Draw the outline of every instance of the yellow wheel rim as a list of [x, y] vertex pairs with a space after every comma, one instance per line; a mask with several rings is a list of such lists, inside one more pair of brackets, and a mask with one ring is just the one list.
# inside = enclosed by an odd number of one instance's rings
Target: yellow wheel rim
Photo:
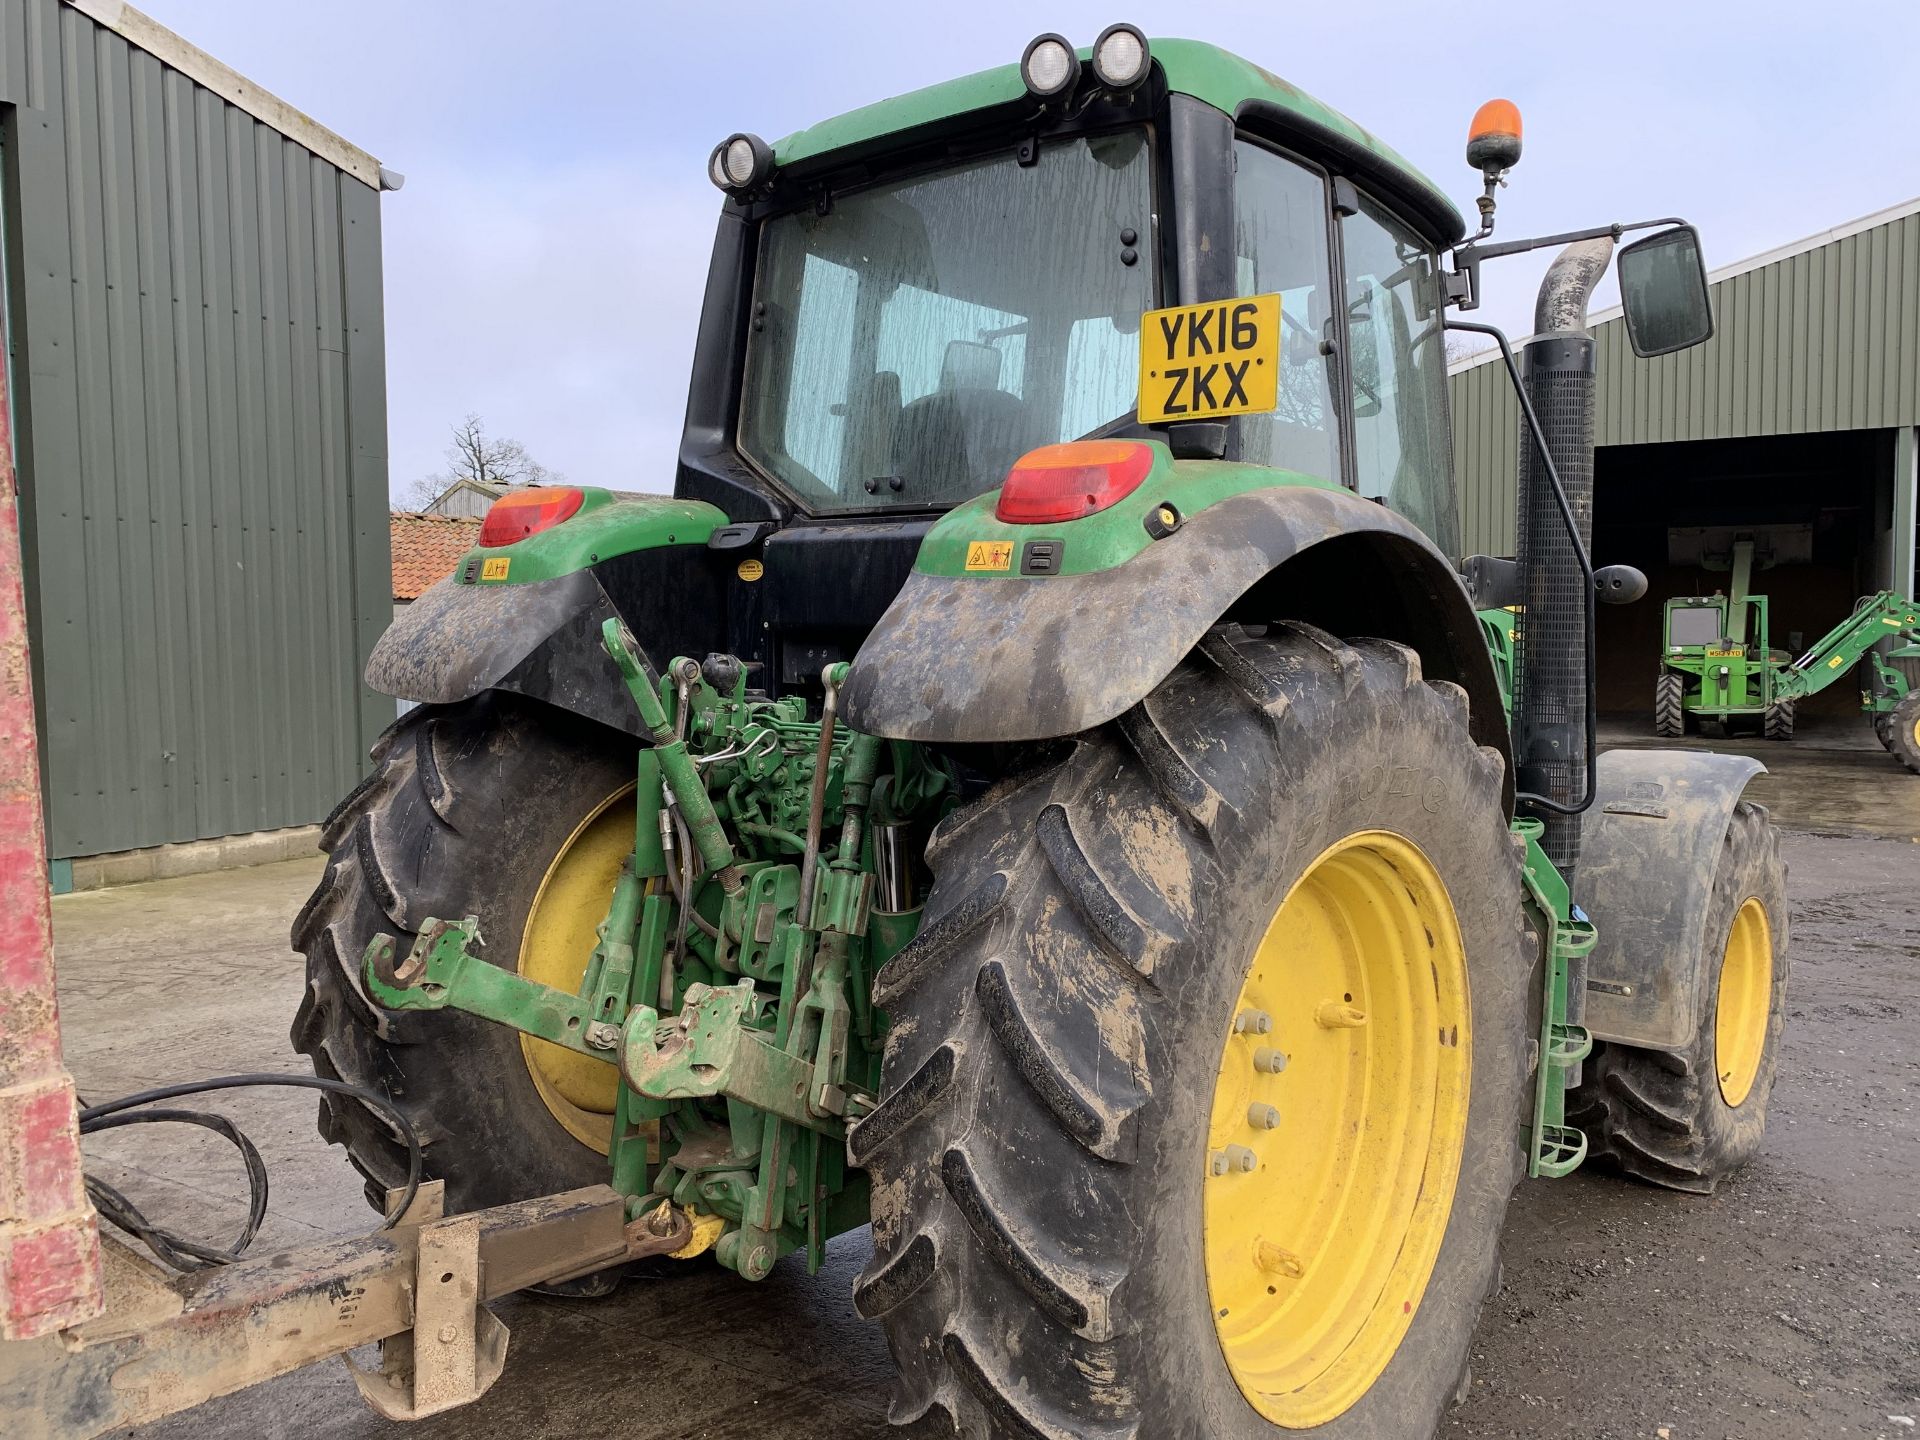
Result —
[[[633, 849], [635, 817], [632, 784], [609, 797], [580, 823], [556, 854], [535, 895], [521, 939], [517, 970], [526, 978], [571, 992], [578, 990], [598, 939], [597, 928], [606, 915], [622, 866]], [[604, 1154], [609, 1151], [619, 1076], [614, 1067], [522, 1034], [520, 1049], [537, 1091], [556, 1120], [578, 1140]]]
[[1354, 1405], [1383, 1373], [1407, 1333], [1436, 1263], [1449, 1217], [1466, 1137], [1471, 1069], [1471, 1014], [1466, 957], [1450, 895], [1426, 854], [1404, 837], [1376, 830], [1354, 834], [1323, 852], [1284, 898], [1252, 958], [1223, 1047], [1211, 1116], [1203, 1208], [1206, 1269], [1215, 1327], [1230, 1369], [1249, 1403], [1276, 1426], [1305, 1429], [1331, 1421]]
[[1715, 1021], [1715, 1063], [1719, 1086], [1726, 1105], [1737, 1108], [1748, 1098], [1758, 1074], [1768, 1034], [1772, 993], [1772, 962], [1770, 924], [1759, 898], [1748, 898], [1741, 906], [1731, 926], [1721, 963]]

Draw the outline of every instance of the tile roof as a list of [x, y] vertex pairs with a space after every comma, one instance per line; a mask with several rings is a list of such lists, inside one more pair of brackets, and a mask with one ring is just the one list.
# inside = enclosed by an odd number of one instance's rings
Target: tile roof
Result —
[[394, 601], [412, 601], [437, 581], [452, 573], [461, 557], [476, 545], [482, 521], [478, 518], [456, 517], [422, 513], [394, 511], [390, 515], [393, 594]]

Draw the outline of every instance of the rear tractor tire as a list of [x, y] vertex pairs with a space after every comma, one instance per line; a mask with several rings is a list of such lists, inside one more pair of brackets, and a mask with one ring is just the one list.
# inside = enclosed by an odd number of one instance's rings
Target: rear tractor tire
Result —
[[1532, 962], [1523, 942], [1518, 857], [1504, 822], [1501, 757], [1469, 738], [1464, 691], [1424, 680], [1414, 652], [1383, 640], [1344, 641], [1304, 626], [1216, 630], [1149, 698], [1111, 724], [1073, 738], [942, 824], [928, 851], [937, 877], [920, 935], [879, 974], [875, 1001], [891, 1015], [882, 1102], [849, 1142], [872, 1177], [874, 1256], [856, 1288], [856, 1309], [882, 1322], [901, 1375], [892, 1418], [905, 1425], [937, 1411], [968, 1438], [1278, 1440], [1304, 1429], [1327, 1440], [1431, 1435], [1461, 1390], [1473, 1326], [1497, 1279], [1497, 1239], [1522, 1156]]
[[[452, 1011], [399, 1013], [374, 1007], [363, 989], [359, 959], [374, 936], [393, 935], [404, 955], [426, 919], [478, 915], [485, 960], [554, 984], [577, 986], [633, 836], [634, 741], [533, 702], [493, 691], [461, 705], [414, 709], [389, 729], [374, 748], [375, 771], [325, 821], [321, 844], [331, 853], [322, 881], [293, 925], [292, 944], [306, 959], [307, 989], [292, 1028], [292, 1043], [323, 1077], [342, 1079], [387, 1094], [405, 1111], [424, 1144], [424, 1174], [444, 1181], [449, 1214], [605, 1181], [616, 1072], [475, 1017]], [[321, 1099], [320, 1133], [345, 1147], [377, 1209], [387, 1188], [404, 1183], [406, 1151], [388, 1121], [354, 1099], [328, 1094]], [[565, 1287], [571, 1293], [600, 1293], [612, 1280], [593, 1276]]]
[[1628, 1174], [1665, 1188], [1708, 1194], [1752, 1157], [1763, 1138], [1783, 1022], [1788, 969], [1785, 870], [1775, 832], [1764, 808], [1744, 800], [1736, 806], [1718, 856], [1696, 976], [1696, 1032], [1688, 1048], [1675, 1053], [1598, 1041], [1585, 1065], [1582, 1085], [1569, 1096], [1568, 1120], [1586, 1131], [1593, 1154], [1609, 1156]]
[[1796, 700], [1789, 698], [1775, 701], [1768, 705], [1763, 712], [1763, 737], [1770, 741], [1791, 741], [1794, 736], [1796, 712]]
[[1887, 749], [1911, 772], [1920, 773], [1920, 688], [1908, 693], [1891, 712], [1884, 717], [1886, 724], [1882, 739]]
[[1656, 680], [1654, 700], [1654, 731], [1657, 736], [1668, 738], [1679, 738], [1685, 734], [1684, 677], [1674, 671], [1663, 671]]

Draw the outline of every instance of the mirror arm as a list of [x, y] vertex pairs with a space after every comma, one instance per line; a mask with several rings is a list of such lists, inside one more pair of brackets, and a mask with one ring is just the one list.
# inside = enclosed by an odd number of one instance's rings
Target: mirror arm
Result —
[[1456, 272], [1442, 276], [1446, 286], [1446, 301], [1464, 311], [1478, 308], [1480, 300], [1479, 270], [1484, 261], [1552, 246], [1558, 246], [1584, 240], [1610, 237], [1617, 240], [1626, 232], [1687, 223], [1681, 217], [1665, 217], [1657, 219], [1620, 223], [1531, 238], [1485, 243], [1475, 240], [1453, 250]]

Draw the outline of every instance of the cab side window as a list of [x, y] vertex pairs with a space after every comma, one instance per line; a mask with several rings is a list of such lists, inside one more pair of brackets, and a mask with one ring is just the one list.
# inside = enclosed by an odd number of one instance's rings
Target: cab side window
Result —
[[1419, 526], [1446, 555], [1458, 556], [1460, 548], [1456, 505], [1451, 480], [1443, 315], [1434, 254], [1411, 230], [1362, 194], [1359, 212], [1343, 219], [1341, 231], [1348, 326], [1350, 404], [1353, 408], [1357, 493], [1381, 501]]
[[1275, 412], [1241, 417], [1242, 457], [1249, 463], [1269, 465], [1326, 479], [1339, 479], [1337, 414], [1333, 397], [1333, 316], [1327, 218], [1327, 184], [1322, 174], [1244, 139], [1236, 144], [1235, 237], [1239, 294], [1279, 293], [1281, 300], [1280, 378]]

